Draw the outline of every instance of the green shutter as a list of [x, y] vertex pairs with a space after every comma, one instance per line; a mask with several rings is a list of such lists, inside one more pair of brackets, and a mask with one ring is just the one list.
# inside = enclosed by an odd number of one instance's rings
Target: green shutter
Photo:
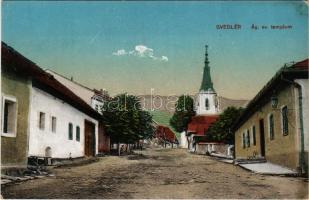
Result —
[[282, 121], [283, 135], [288, 135], [288, 111], [287, 106], [286, 106], [282, 108]]
[[256, 132], [255, 127], [254, 125], [252, 129], [253, 139], [253, 144], [255, 147], [256, 143]]
[[250, 147], [250, 132], [248, 128], [247, 133], [247, 146]]
[[68, 130], [69, 134], [69, 140], [73, 140], [73, 127], [72, 123], [69, 123], [68, 129], [70, 130]]
[[76, 140], [79, 141], [80, 141], [80, 128], [78, 125], [76, 128]]
[[270, 133], [270, 139], [273, 140], [274, 138], [274, 120], [273, 115], [272, 113], [269, 117], [269, 121], [270, 131], [269, 129]]

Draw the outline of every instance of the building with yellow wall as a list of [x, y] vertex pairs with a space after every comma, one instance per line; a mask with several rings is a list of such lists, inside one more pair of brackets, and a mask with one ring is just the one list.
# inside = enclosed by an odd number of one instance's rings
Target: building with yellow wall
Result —
[[308, 160], [309, 138], [308, 125], [304, 122], [308, 122], [308, 90], [309, 86], [308, 75], [308, 59], [282, 68], [276, 74], [253, 99], [249, 103], [239, 119], [235, 123], [233, 127], [235, 135], [235, 160], [248, 160], [265, 159], [269, 162], [283, 166], [302, 173], [308, 172]]

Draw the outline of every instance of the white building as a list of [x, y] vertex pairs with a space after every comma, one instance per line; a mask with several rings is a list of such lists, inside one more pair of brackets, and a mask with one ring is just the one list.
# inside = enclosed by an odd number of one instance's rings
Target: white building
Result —
[[[31, 91], [30, 114], [30, 124], [29, 147], [29, 156], [60, 158], [71, 158], [96, 155], [98, 152], [98, 130], [98, 121], [62, 100], [44, 91], [33, 86]], [[86, 126], [92, 126], [91, 134], [91, 138], [86, 141]], [[93, 146], [90, 151], [87, 152], [87, 145]]]
[[[76, 95], [79, 97], [95, 110], [99, 113], [102, 114], [102, 108], [104, 104], [104, 101], [108, 98], [108, 94], [106, 90], [102, 90], [92, 89], [73, 80], [73, 78], [68, 78], [58, 73], [48, 69], [49, 70], [45, 70], [50, 74], [58, 81], [69, 89]], [[99, 139], [98, 150], [101, 155], [102, 154], [109, 153], [110, 151], [110, 137], [105, 133], [102, 122], [99, 122], [99, 133], [98, 137], [95, 137]]]
[[178, 145], [182, 148], [188, 148], [188, 141], [185, 131], [183, 131], [182, 133], [181, 131], [180, 138], [180, 145]]
[[34, 64], [33, 63], [32, 75], [32, 79], [30, 99], [29, 130], [29, 140], [28, 157], [48, 157], [54, 159], [61, 159], [74, 158], [88, 156], [94, 156], [98, 154], [99, 122], [101, 115], [79, 97], [49, 74], [44, 71]]

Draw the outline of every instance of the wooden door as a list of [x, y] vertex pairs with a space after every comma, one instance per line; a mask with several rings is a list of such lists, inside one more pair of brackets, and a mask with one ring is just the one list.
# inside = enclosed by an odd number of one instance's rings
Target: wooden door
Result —
[[262, 119], [261, 118], [259, 122], [260, 136], [260, 144], [261, 152], [261, 156], [265, 157], [265, 141], [264, 126], [264, 120]]
[[85, 156], [95, 156], [95, 124], [86, 120], [85, 121]]

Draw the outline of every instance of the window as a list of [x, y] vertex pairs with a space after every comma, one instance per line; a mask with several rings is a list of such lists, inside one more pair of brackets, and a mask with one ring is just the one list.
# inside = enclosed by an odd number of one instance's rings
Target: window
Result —
[[270, 140], [273, 140], [274, 138], [274, 119], [273, 114], [270, 114], [269, 117], [269, 134]]
[[209, 110], [209, 100], [210, 99], [206, 98], [205, 103], [206, 110]]
[[42, 131], [43, 130], [45, 129], [45, 113], [43, 112], [39, 112], [39, 127]]
[[3, 128], [2, 135], [10, 137], [15, 137], [16, 135], [17, 116], [17, 105], [16, 100], [15, 98], [5, 97], [3, 98], [2, 117], [3, 122], [2, 120]]
[[55, 133], [56, 131], [56, 117], [52, 116], [51, 119], [51, 131]]
[[76, 141], [80, 141], [80, 128], [78, 125], [76, 128]]
[[245, 133], [243, 133], [242, 141], [242, 145], [244, 149], [246, 147], [245, 143], [246, 145], [246, 140]]
[[73, 124], [71, 123], [69, 123], [68, 130], [69, 134], [68, 137], [69, 135], [69, 140], [73, 140]]
[[288, 110], [287, 106], [284, 106], [282, 109], [281, 114], [282, 112], [282, 131], [283, 135], [288, 135]]
[[256, 130], [254, 125], [252, 128], [252, 140], [254, 147], [256, 144]]
[[215, 106], [217, 109], [218, 105], [218, 100], [216, 96], [215, 98]]
[[250, 132], [248, 128], [247, 133], [247, 147], [250, 147]]

